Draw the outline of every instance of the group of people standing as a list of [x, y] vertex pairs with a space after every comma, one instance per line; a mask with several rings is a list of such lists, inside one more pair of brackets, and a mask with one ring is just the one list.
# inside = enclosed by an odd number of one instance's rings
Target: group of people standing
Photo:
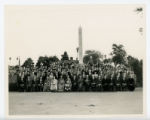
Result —
[[110, 64], [85, 64], [81, 65], [77, 63], [70, 63], [56, 62], [47, 66], [42, 65], [39, 67], [35, 67], [35, 66], [28, 68], [30, 67], [22, 67], [16, 71], [17, 79], [17, 87], [18, 91], [34, 92], [38, 92], [38, 91], [42, 92], [55, 91], [53, 92], [74, 91], [125, 91], [129, 90], [133, 91], [135, 87], [136, 81], [136, 77], [133, 71], [130, 69], [124, 66], [115, 66], [115, 67]]

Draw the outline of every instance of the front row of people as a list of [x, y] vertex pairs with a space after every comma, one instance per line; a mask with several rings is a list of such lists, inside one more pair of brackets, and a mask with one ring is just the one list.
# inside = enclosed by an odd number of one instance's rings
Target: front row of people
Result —
[[133, 91], [135, 87], [135, 80], [131, 73], [131, 75], [127, 77], [126, 73], [124, 74], [120, 73], [118, 74], [114, 74], [114, 73], [109, 76], [105, 75], [104, 76], [95, 74], [91, 75], [78, 75], [80, 76], [73, 75], [70, 79], [70, 76], [69, 75], [63, 76], [65, 75], [61, 75], [58, 79], [53, 73], [49, 73], [51, 74], [44, 77], [44, 76], [37, 78], [38, 77], [30, 74], [29, 74], [25, 77], [20, 77], [20, 79], [18, 79], [18, 90], [21, 91], [26, 91], [31, 92], [38, 91], [42, 92], [55, 91], [61, 92], [66, 91], [124, 91], [128, 90]]

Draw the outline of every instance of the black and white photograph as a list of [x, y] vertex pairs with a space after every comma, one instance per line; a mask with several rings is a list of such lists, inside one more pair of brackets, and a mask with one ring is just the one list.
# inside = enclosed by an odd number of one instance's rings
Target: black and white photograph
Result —
[[119, 115], [128, 116], [132, 115], [139, 116], [144, 116], [146, 111], [145, 98], [146, 70], [145, 66], [146, 62], [146, 8], [144, 4], [53, 4], [48, 5], [5, 5], [4, 9], [5, 17], [5, 60], [7, 99], [7, 106], [6, 108], [8, 116], [26, 116], [74, 116], [103, 116]]

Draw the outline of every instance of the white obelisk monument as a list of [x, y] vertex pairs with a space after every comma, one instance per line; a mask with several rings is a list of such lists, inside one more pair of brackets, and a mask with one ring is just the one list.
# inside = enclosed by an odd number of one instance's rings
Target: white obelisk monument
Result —
[[83, 62], [83, 54], [82, 41], [82, 29], [80, 25], [78, 32], [80, 33], [78, 33], [79, 35], [79, 53], [78, 51], [79, 55], [79, 63], [82, 64]]

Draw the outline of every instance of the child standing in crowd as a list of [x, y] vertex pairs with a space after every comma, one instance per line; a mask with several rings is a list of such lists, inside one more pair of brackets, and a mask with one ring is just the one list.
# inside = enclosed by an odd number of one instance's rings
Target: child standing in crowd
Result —
[[67, 78], [67, 79], [65, 83], [65, 91], [71, 91], [72, 84], [70, 79], [68, 75]]

